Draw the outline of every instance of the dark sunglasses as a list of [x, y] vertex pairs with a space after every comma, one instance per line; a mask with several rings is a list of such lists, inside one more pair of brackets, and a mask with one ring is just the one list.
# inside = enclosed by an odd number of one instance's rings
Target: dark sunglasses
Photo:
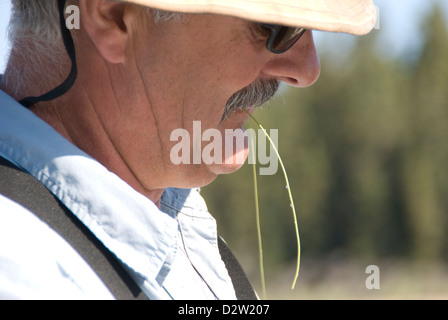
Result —
[[267, 41], [266, 46], [269, 51], [276, 54], [280, 54], [285, 52], [291, 48], [299, 39], [305, 33], [306, 29], [301, 27], [297, 28], [277, 25], [260, 23], [261, 26], [270, 30], [270, 35]]

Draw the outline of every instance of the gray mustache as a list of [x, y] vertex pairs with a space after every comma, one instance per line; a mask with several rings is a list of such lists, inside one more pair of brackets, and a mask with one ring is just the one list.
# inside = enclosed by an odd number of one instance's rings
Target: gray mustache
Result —
[[280, 82], [276, 80], [257, 80], [257, 81], [237, 92], [230, 98], [226, 105], [224, 113], [222, 120], [226, 119], [235, 111], [247, 108], [256, 107], [260, 106], [272, 98], [278, 90]]

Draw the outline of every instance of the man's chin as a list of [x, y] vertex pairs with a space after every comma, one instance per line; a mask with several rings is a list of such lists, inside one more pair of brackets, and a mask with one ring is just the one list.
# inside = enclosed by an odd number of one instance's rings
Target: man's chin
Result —
[[209, 171], [216, 175], [229, 174], [233, 173], [239, 170], [244, 164], [245, 163], [241, 164], [212, 164], [207, 166]]
[[[223, 174], [228, 174], [233, 173], [240, 169], [244, 164], [247, 160], [249, 152], [248, 143], [248, 138], [245, 134], [243, 130], [238, 131], [243, 135], [244, 145], [238, 146], [231, 146], [234, 148], [232, 151], [230, 156], [224, 157], [220, 163], [212, 163], [207, 165], [207, 169], [214, 174], [218, 175]], [[224, 154], [225, 150], [224, 148], [223, 153]]]
[[169, 187], [182, 188], [184, 189], [199, 188], [205, 187], [213, 182], [220, 175], [224, 175], [233, 173], [240, 169], [244, 164], [235, 164], [231, 165], [223, 164], [210, 164], [203, 167], [198, 171], [192, 172], [181, 181], [177, 180], [173, 181], [173, 183], [169, 184]]

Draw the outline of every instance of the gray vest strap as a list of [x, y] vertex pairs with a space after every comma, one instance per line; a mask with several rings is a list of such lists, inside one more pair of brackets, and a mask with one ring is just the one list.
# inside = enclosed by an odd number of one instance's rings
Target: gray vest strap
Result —
[[0, 157], [0, 193], [9, 198], [19, 203], [32, 212], [51, 227], [71, 244], [74, 248], [80, 254], [103, 281], [115, 298], [124, 300], [135, 299], [145, 299], [145, 296], [140, 289], [130, 277], [112, 253], [104, 247], [100, 241], [52, 194], [38, 181], [33, 177], [17, 168], [5, 160]]

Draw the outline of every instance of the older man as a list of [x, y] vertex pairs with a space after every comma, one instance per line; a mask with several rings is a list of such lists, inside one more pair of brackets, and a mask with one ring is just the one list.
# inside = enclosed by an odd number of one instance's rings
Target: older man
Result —
[[[114, 285], [122, 281], [134, 296], [139, 294], [151, 299], [228, 299], [251, 297], [236, 295], [229, 264], [223, 262], [217, 243], [216, 226], [196, 188], [207, 185], [218, 175], [235, 171], [242, 165], [237, 161], [224, 161], [175, 164], [169, 155], [176, 142], [171, 139], [172, 131], [181, 128], [192, 134], [194, 121], [200, 121], [202, 130], [217, 129], [221, 132], [242, 127], [248, 117], [246, 112], [268, 100], [276, 91], [280, 81], [299, 87], [309, 86], [318, 78], [320, 68], [310, 29], [364, 34], [373, 27], [375, 14], [371, 0], [273, 0], [245, 1], [221, 0], [199, 1], [184, 0], [70, 1], [42, 0], [13, 0], [10, 34], [12, 45], [11, 55], [0, 85], [0, 154], [3, 174], [0, 201], [0, 298], [101, 298], [126, 297]], [[68, 4], [80, 12], [80, 28], [67, 30], [64, 21]], [[39, 190], [43, 186], [54, 195], [53, 206], [41, 204], [45, 190]], [[248, 153], [246, 145], [229, 158], [236, 158], [237, 152]], [[83, 250], [93, 244], [95, 249]], [[105, 272], [112, 264], [111, 273]]]

